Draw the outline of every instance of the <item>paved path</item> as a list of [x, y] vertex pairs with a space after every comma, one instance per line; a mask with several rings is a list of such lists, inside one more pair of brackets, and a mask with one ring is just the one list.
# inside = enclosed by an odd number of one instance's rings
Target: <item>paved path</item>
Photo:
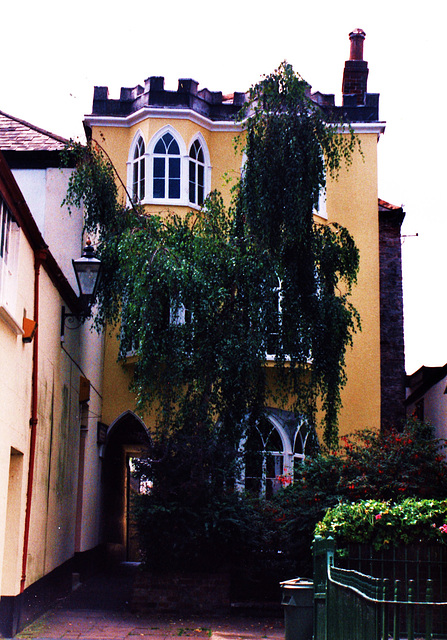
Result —
[[162, 615], [152, 614], [146, 616], [133, 614], [129, 610], [130, 595], [134, 572], [131, 566], [126, 568], [123, 564], [119, 569], [93, 576], [68, 596], [57, 603], [55, 607], [24, 629], [16, 636], [16, 640], [138, 640], [147, 638], [149, 640], [170, 640], [182, 638], [211, 638], [215, 640], [258, 640], [262, 639], [275, 640], [284, 640], [284, 625], [282, 617], [245, 617], [238, 615], [215, 617], [205, 614], [201, 616]]
[[70, 640], [137, 640], [146, 638], [150, 640], [178, 640], [183, 637], [208, 638], [215, 640], [258, 640], [263, 639], [284, 640], [284, 625], [280, 618], [269, 619], [230, 617], [190, 617], [163, 616], [139, 617], [129, 614], [87, 609], [83, 610], [56, 609], [49, 612], [24, 629], [16, 638], [23, 640]]

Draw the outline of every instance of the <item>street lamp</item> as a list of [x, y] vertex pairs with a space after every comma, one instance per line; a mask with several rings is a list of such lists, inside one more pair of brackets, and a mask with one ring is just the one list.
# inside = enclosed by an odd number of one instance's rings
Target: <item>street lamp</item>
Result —
[[64, 341], [64, 333], [65, 327], [72, 329], [79, 327], [82, 322], [86, 319], [90, 311], [90, 306], [95, 297], [100, 277], [101, 261], [95, 255], [95, 251], [91, 244], [90, 240], [87, 240], [82, 256], [76, 260], [72, 260], [73, 267], [78, 285], [79, 289], [79, 297], [81, 305], [81, 311], [78, 313], [65, 313], [65, 306], [62, 306], [61, 329], [61, 341]]
[[72, 261], [73, 267], [76, 277], [83, 306], [88, 310], [91, 300], [94, 299], [99, 281], [101, 264], [100, 260], [95, 257], [95, 251], [91, 244], [90, 240], [87, 240], [86, 246], [81, 257]]

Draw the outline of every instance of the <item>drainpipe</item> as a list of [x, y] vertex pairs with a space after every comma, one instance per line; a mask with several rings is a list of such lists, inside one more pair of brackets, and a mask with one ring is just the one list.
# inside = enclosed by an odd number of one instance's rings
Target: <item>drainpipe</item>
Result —
[[34, 474], [37, 431], [37, 425], [38, 419], [37, 415], [38, 401], [38, 338], [39, 332], [38, 328], [39, 320], [39, 293], [40, 267], [45, 260], [47, 255], [47, 251], [43, 249], [34, 252], [34, 318], [37, 328], [33, 341], [32, 385], [30, 428], [30, 447], [26, 503], [24, 537], [22, 561], [22, 570], [20, 586], [20, 594], [25, 590], [30, 526], [31, 509]]

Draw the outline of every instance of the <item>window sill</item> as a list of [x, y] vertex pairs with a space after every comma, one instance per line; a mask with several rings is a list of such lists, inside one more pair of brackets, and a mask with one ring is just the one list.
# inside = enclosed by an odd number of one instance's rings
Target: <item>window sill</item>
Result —
[[192, 210], [196, 210], [198, 211], [202, 209], [203, 205], [199, 205], [195, 203], [191, 203], [189, 200], [182, 198], [177, 199], [161, 198], [160, 199], [148, 197], [138, 202], [143, 205], [148, 205], [164, 207], [170, 206], [171, 207], [177, 206], [182, 207], [186, 207]]
[[125, 356], [120, 358], [121, 364], [125, 367], [134, 365], [138, 360], [138, 357], [135, 352], [132, 351], [128, 351]]
[[0, 320], [4, 322], [12, 332], [16, 335], [23, 335], [23, 331], [22, 328], [4, 305], [0, 303]]

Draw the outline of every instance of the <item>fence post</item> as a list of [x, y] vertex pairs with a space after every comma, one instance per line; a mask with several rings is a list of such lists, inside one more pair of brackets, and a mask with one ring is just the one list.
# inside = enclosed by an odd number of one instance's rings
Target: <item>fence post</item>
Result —
[[389, 613], [388, 606], [387, 602], [390, 588], [390, 581], [387, 577], [382, 580], [382, 601], [383, 599], [382, 608], [382, 636], [383, 640], [388, 640]]
[[326, 539], [316, 536], [313, 543], [314, 555], [314, 640], [328, 640], [328, 623], [329, 619], [328, 604], [328, 566], [332, 566], [334, 562], [335, 546], [335, 541], [330, 537]]
[[[432, 640], [433, 636], [433, 607], [426, 605], [426, 640]], [[429, 603], [433, 601], [433, 581], [430, 579], [427, 580], [426, 595], [426, 602]]]
[[394, 608], [393, 615], [393, 640], [400, 640], [400, 605], [396, 603], [400, 600], [400, 580], [395, 580], [394, 585], [394, 601], [393, 610]]
[[408, 582], [407, 600], [408, 604], [406, 606], [407, 610], [406, 612], [407, 636], [408, 640], [414, 640], [414, 615], [415, 611], [414, 607], [411, 603], [413, 602], [414, 588], [414, 580], [410, 579]]

